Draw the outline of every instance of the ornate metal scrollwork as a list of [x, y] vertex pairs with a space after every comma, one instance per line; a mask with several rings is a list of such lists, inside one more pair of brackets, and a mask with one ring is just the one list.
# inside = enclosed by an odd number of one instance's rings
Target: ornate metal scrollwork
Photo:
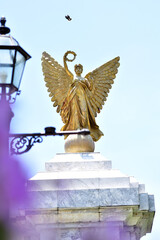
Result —
[[16, 137], [11, 140], [10, 147], [11, 154], [22, 154], [29, 151], [32, 147], [33, 147], [34, 143], [41, 143], [43, 140], [44, 139], [40, 136], [23, 136], [19, 137]]

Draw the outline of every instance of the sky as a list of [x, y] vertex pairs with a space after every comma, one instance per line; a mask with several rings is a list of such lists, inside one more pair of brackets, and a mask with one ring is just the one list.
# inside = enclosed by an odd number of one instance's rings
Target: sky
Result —
[[[115, 57], [120, 56], [120, 65], [118, 73], [107, 100], [96, 120], [104, 135], [96, 144], [95, 151], [100, 153], [112, 162], [112, 167], [130, 176], [134, 176], [139, 182], [145, 184], [147, 193], [155, 195], [156, 213], [151, 234], [144, 235], [143, 240], [158, 240], [160, 235], [160, 189], [160, 147], [160, 76], [159, 72], [160, 54], [160, 0], [154, 0], [109, 0], [57, 0], [47, 0], [43, 1], [37, 0], [24, 2], [19, 0], [6, 0], [1, 3], [0, 16], [4, 16], [8, 19], [6, 24], [11, 30], [11, 34], [32, 57], [27, 63], [20, 88], [21, 92], [12, 108], [15, 114], [11, 126], [11, 131], [16, 133], [43, 132], [46, 126], [55, 126], [58, 132], [63, 125], [60, 117], [53, 106], [44, 83], [41, 65], [41, 56], [43, 51], [47, 51], [51, 55], [63, 66], [63, 54], [68, 50], [76, 51], [77, 55], [75, 62], [69, 64], [69, 69], [73, 72], [74, 64], [81, 63], [84, 68], [84, 76], [89, 72]], [[45, 162], [54, 157], [56, 153], [64, 152], [64, 142], [63, 137], [45, 137], [42, 144], [36, 143], [32, 149], [27, 153], [18, 157], [18, 159], [28, 171], [28, 177], [32, 177], [39, 171], [43, 171]], [[73, 21], [67, 21], [64, 16], [69, 14]]]

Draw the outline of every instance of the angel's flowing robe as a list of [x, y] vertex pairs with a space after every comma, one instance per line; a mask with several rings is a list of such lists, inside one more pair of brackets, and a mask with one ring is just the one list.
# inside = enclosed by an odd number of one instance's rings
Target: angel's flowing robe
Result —
[[92, 138], [94, 141], [98, 141], [103, 134], [100, 130], [98, 125], [96, 124], [95, 119], [95, 114], [94, 114], [92, 106], [90, 102], [88, 91], [90, 91], [90, 87], [88, 82], [87, 79], [85, 79], [81, 77], [75, 79], [73, 83], [72, 83], [61, 109], [61, 115], [62, 119], [65, 124], [61, 129], [61, 131], [74, 130], [82, 129], [86, 129], [90, 130], [90, 134]]

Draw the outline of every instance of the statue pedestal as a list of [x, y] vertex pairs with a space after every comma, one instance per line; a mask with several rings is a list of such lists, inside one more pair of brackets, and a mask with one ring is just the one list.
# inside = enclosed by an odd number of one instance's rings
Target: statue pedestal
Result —
[[100, 153], [66, 153], [62, 154], [57, 154], [52, 160], [45, 163], [45, 167], [46, 171], [38, 173], [28, 181], [27, 190], [31, 198], [33, 198], [32, 206], [28, 209], [21, 211], [21, 218], [17, 217], [16, 222], [26, 230], [25, 237], [21, 239], [38, 240], [51, 240], [56, 239], [73, 240], [100, 240], [104, 239], [111, 240], [138, 240], [147, 233], [151, 232], [155, 209], [154, 208], [154, 199], [153, 195], [149, 195], [145, 191], [144, 185], [138, 183], [135, 179], [124, 174], [117, 170], [112, 169], [111, 161], [106, 160]]

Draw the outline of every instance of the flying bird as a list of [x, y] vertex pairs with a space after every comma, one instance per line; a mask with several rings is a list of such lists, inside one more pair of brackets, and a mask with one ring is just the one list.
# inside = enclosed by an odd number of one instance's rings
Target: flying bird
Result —
[[69, 15], [66, 15], [65, 18], [69, 21], [73, 20], [72, 19]]

